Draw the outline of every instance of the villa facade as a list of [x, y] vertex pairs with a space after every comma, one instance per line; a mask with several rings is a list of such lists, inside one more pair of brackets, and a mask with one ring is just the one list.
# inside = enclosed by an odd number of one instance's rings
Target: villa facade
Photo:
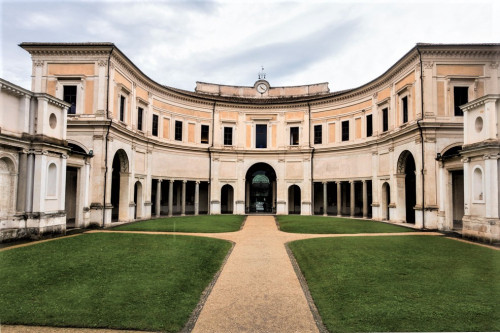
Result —
[[[41, 198], [52, 203], [39, 207], [39, 213], [62, 215], [52, 229], [62, 232], [71, 227], [108, 226], [117, 221], [130, 221], [164, 216], [197, 214], [313, 214], [358, 217], [412, 224], [421, 229], [455, 230], [465, 235], [492, 241], [500, 240], [499, 215], [500, 143], [499, 139], [500, 93], [500, 44], [447, 45], [419, 43], [377, 79], [354, 89], [330, 93], [327, 83], [300, 86], [274, 87], [262, 76], [251, 86], [231, 86], [197, 82], [194, 93], [153, 82], [112, 43], [21, 43], [21, 47], [32, 55], [32, 93], [17, 87], [26, 96], [41, 97], [61, 108], [56, 113], [67, 130], [64, 135], [46, 134], [62, 140], [57, 146], [39, 147], [40, 155], [58, 159], [56, 181], [43, 177], [32, 180], [44, 188], [61, 184], [56, 196], [40, 192]], [[28, 129], [10, 125], [2, 104], [0, 160], [2, 176], [2, 230], [22, 229], [27, 215], [26, 205], [20, 205], [19, 190], [4, 203], [4, 194], [27, 186], [20, 176], [33, 172], [24, 161], [39, 153], [11, 143], [7, 138], [22, 137]], [[2, 95], [19, 96], [5, 87], [10, 84], [2, 80]], [[36, 118], [49, 124], [50, 110]], [[45, 162], [38, 167], [50, 172]], [[16, 112], [35, 112], [18, 108]]]

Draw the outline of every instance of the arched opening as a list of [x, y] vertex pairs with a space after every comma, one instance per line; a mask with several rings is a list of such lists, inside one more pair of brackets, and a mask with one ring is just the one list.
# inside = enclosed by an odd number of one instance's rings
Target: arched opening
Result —
[[288, 190], [288, 213], [291, 214], [300, 214], [301, 212], [301, 191], [299, 186], [295, 185], [291, 185]]
[[484, 200], [483, 187], [483, 181], [482, 170], [478, 167], [476, 167], [473, 172], [472, 185], [473, 183], [473, 200], [476, 201], [482, 201]]
[[381, 212], [382, 220], [390, 220], [389, 203], [390, 205], [390, 186], [386, 181], [382, 186], [382, 193]]
[[55, 163], [50, 163], [48, 167], [46, 182], [46, 195], [51, 197], [55, 197], [57, 194], [57, 167]]
[[265, 163], [257, 163], [248, 169], [245, 179], [245, 205], [247, 213], [274, 213], [276, 210], [276, 174], [273, 168], [269, 165]]
[[128, 216], [128, 200], [127, 200], [129, 188], [128, 187], [128, 177], [129, 163], [128, 158], [124, 150], [120, 149], [115, 153], [112, 164], [111, 196], [112, 212], [112, 221], [126, 220]]
[[134, 186], [134, 202], [135, 206], [134, 219], [142, 218], [143, 199], [142, 190], [142, 185], [140, 181], [137, 181]]
[[445, 223], [448, 228], [462, 231], [462, 220], [465, 213], [464, 210], [464, 179], [463, 164], [460, 153], [462, 146], [461, 144], [457, 144], [456, 146], [450, 147], [445, 151], [438, 158], [442, 163], [443, 170], [441, 176], [441, 184], [445, 189], [444, 205], [441, 209], [445, 212]]
[[234, 192], [233, 188], [231, 185], [227, 184], [221, 188], [221, 213], [224, 214], [232, 214], [233, 212]]
[[14, 164], [10, 158], [4, 157], [0, 159], [0, 216], [6, 216], [10, 213], [15, 212], [14, 205], [16, 199], [14, 195], [15, 191], [15, 177], [14, 170], [15, 172]]
[[399, 157], [398, 166], [398, 171], [400, 174], [404, 174], [404, 200], [400, 200], [404, 203], [405, 209], [405, 219], [407, 223], [415, 224], [415, 213], [414, 208], [416, 204], [416, 168], [415, 161], [412, 155], [409, 151], [403, 151]]

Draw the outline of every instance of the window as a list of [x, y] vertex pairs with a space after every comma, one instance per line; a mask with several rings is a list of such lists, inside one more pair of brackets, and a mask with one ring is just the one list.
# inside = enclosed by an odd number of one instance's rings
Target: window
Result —
[[137, 129], [141, 131], [143, 130], [143, 108], [139, 107], [138, 109], [137, 116]]
[[63, 100], [68, 103], [72, 105], [70, 107], [68, 110], [68, 114], [76, 114], [76, 106], [77, 90], [77, 86], [69, 86], [65, 85], [64, 87], [63, 85]]
[[175, 121], [175, 140], [180, 141], [182, 141], [182, 129], [183, 125], [181, 121]]
[[314, 144], [322, 144], [322, 125], [315, 125], [314, 128]]
[[256, 148], [267, 148], [267, 125], [263, 124], [257, 124], [256, 127]]
[[382, 111], [382, 131], [384, 132], [388, 131], [388, 108], [384, 108]]
[[463, 112], [460, 108], [460, 105], [464, 105], [464, 104], [468, 103], [468, 87], [454, 87], [454, 115], [457, 116], [463, 116]]
[[224, 127], [224, 136], [223, 141], [224, 139], [224, 145], [232, 145], [232, 136], [233, 132], [231, 127]]
[[209, 144], [209, 126], [207, 125], [201, 125], [201, 143]]
[[153, 114], [152, 123], [152, 135], [154, 136], [158, 136], [158, 122], [159, 118], [158, 115]]
[[408, 122], [408, 100], [407, 96], [406, 96], [401, 99], [402, 106], [402, 110], [403, 124]]
[[371, 137], [373, 134], [373, 127], [372, 120], [372, 116], [371, 114], [366, 116], [366, 135], [367, 137]]
[[299, 127], [291, 127], [290, 130], [290, 145], [298, 145], [299, 143]]
[[124, 96], [121, 95], [120, 97], [119, 114], [119, 119], [120, 121], [124, 121], [125, 117], [125, 104], [126, 100]]
[[341, 125], [342, 127], [342, 141], [349, 141], [349, 122], [348, 120], [346, 121], [342, 121]]

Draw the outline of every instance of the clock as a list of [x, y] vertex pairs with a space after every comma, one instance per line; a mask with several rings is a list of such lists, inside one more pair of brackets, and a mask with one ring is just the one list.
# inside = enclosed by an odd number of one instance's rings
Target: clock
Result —
[[266, 84], [262, 83], [258, 84], [256, 88], [259, 93], [261, 93], [261, 94], [266, 92], [268, 88]]

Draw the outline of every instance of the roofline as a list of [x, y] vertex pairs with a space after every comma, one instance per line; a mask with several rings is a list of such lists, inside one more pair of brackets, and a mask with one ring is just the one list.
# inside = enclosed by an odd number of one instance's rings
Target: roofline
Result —
[[[500, 53], [500, 43], [480, 43], [458, 44], [459, 43], [448, 44], [418, 43], [407, 52], [383, 73], [372, 80], [360, 86], [354, 88], [331, 92], [325, 94], [263, 99], [227, 97], [200, 93], [172, 87], [158, 83], [147, 75], [118, 48], [114, 43], [108, 42], [61, 43], [57, 42], [42, 43], [40, 42], [23, 42], [18, 45], [30, 53], [30, 49], [35, 48], [51, 48], [70, 47], [79, 48], [100, 47], [109, 48], [110, 54], [117, 53], [127, 61], [132, 67], [153, 84], [157, 86], [161, 89], [167, 89], [169, 92], [182, 95], [191, 98], [198, 98], [206, 101], [215, 102], [225, 102], [229, 103], [239, 101], [245, 103], [263, 105], [284, 104], [311, 102], [317, 101], [339, 96], [345, 94], [363, 90], [378, 81], [382, 79], [397, 67], [401, 66], [402, 62], [418, 50], [461, 48], [486, 48], [497, 47]], [[282, 99], [288, 99], [286, 102]], [[222, 86], [230, 86], [228, 85], [219, 85]], [[268, 102], [266, 103], [258, 103], [260, 102]]]

